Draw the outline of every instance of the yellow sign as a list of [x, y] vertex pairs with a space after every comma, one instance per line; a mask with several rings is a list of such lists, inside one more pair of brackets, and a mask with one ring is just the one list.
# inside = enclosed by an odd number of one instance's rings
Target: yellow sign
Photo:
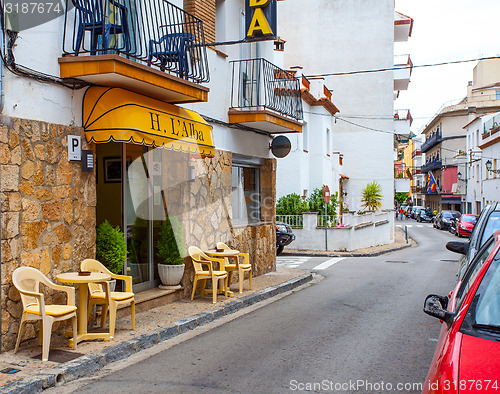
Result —
[[[253, 16], [252, 16], [249, 24], [247, 23], [247, 37], [254, 38], [260, 36], [271, 36], [275, 35], [266, 15], [263, 9], [268, 6], [273, 0], [248, 0], [248, 6], [246, 12], [248, 19], [251, 12], [253, 12]], [[270, 10], [275, 12], [275, 3], [273, 3], [274, 10]], [[272, 21], [273, 26], [275, 26], [275, 21]]]
[[97, 87], [90, 87], [85, 94], [83, 104], [83, 123], [87, 141], [96, 143], [123, 142], [157, 147], [209, 156], [213, 156], [214, 150], [212, 128], [198, 113], [129, 91], [119, 88]]

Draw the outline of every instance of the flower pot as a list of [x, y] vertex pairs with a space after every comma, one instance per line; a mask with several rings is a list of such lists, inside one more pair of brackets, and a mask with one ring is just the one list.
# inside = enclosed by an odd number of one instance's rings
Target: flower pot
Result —
[[180, 283], [184, 274], [185, 264], [177, 265], [158, 264], [158, 271], [162, 284], [158, 287], [161, 289], [177, 289], [181, 288]]

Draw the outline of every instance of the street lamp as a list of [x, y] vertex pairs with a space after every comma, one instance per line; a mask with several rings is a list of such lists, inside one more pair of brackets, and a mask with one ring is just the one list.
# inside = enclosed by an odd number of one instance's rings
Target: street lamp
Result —
[[489, 159], [485, 164], [486, 165], [486, 169], [490, 172], [497, 174], [500, 174], [500, 170], [496, 169], [498, 170], [493, 170], [492, 167], [492, 163]]

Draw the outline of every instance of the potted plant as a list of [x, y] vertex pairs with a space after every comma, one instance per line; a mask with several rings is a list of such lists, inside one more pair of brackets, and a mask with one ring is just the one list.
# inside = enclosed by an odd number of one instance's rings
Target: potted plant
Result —
[[[116, 229], [106, 220], [98, 226], [96, 230], [96, 259], [109, 269], [113, 274], [121, 274], [123, 270], [124, 265], [127, 254], [127, 247], [124, 234], [117, 225]], [[113, 292], [116, 285], [116, 280], [112, 280], [110, 285]]]
[[182, 233], [182, 228], [176, 217], [166, 217], [159, 231], [157, 246], [157, 255], [164, 263], [158, 265], [158, 271], [162, 285], [158, 286], [162, 289], [172, 289], [181, 288], [180, 283], [184, 274], [185, 264], [182, 256], [185, 255], [184, 245], [184, 241]]

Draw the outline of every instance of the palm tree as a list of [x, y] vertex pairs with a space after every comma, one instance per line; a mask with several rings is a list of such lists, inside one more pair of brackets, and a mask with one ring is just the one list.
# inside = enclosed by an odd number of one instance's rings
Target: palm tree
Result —
[[361, 192], [361, 198], [362, 208], [370, 210], [379, 210], [382, 205], [382, 190], [381, 185], [374, 181], [366, 186]]

